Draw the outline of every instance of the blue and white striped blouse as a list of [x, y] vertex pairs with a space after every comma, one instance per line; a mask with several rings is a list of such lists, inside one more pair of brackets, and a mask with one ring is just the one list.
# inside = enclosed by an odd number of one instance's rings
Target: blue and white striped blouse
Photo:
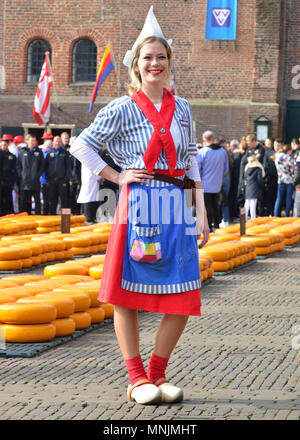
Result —
[[[124, 96], [116, 99], [100, 110], [95, 119], [76, 139], [70, 150], [71, 154], [78, 158], [84, 165], [91, 169], [94, 174], [98, 175], [104, 167], [103, 162], [98, 154], [95, 155], [95, 151], [100, 151], [106, 144], [108, 152], [116, 163], [124, 169], [132, 168], [143, 169], [145, 168], [143, 157], [154, 130], [149, 121], [132, 99], [128, 96]], [[191, 157], [197, 154], [194, 134], [192, 117], [190, 104], [185, 99], [175, 96], [176, 107], [173, 118], [172, 125], [176, 124], [176, 138], [181, 141], [175, 143], [177, 154], [177, 162], [176, 169], [189, 169], [191, 166]], [[168, 169], [168, 163], [164, 148], [155, 166], [156, 169]], [[91, 154], [87, 154], [89, 149]]]

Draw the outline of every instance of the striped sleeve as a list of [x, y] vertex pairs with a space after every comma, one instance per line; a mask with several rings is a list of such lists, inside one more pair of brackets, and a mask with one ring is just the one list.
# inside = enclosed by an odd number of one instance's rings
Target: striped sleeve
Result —
[[101, 149], [106, 142], [110, 141], [116, 137], [120, 128], [121, 118], [119, 109], [117, 105], [108, 105], [100, 110], [94, 121], [80, 134], [80, 137], [85, 143], [98, 150]]
[[195, 140], [195, 136], [193, 124], [193, 120], [191, 108], [191, 106], [187, 101], [188, 109], [189, 129], [188, 131], [189, 135], [189, 141], [188, 152], [190, 156], [194, 156], [197, 155], [197, 149]]
[[101, 109], [95, 119], [76, 139], [71, 147], [70, 152], [75, 157], [94, 174], [98, 175], [107, 164], [99, 155], [98, 152], [102, 149], [106, 142], [110, 141], [116, 137], [119, 131], [121, 118], [118, 110], [118, 106], [112, 103]]

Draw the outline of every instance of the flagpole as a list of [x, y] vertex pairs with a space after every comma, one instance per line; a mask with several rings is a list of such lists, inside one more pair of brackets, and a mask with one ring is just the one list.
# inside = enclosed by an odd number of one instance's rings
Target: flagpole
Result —
[[51, 52], [47, 51], [45, 53], [47, 60], [51, 77], [52, 77], [54, 92], [55, 99], [57, 106], [58, 110], [62, 111], [58, 100], [56, 91], [56, 87], [53, 74], [52, 68], [49, 56]]
[[[119, 69], [118, 69], [116, 64], [114, 55], [111, 42], [109, 39], [110, 51], [111, 49], [111, 55], [113, 62], [113, 63], [116, 67], [116, 69], [117, 83], [118, 95], [120, 92], [120, 87], [121, 85], [120, 80]], [[118, 66], [119, 68], [119, 64], [118, 62]]]

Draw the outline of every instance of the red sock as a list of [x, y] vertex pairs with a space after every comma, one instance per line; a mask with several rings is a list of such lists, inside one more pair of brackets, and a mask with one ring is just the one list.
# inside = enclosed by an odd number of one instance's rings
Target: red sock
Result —
[[[164, 378], [165, 378], [165, 372], [169, 359], [170, 358], [163, 358], [158, 356], [153, 353], [152, 354], [149, 363], [149, 365], [147, 375], [150, 380], [154, 383], [159, 379]], [[166, 382], [166, 380], [165, 380], [160, 383], [162, 383]]]
[[127, 370], [129, 374], [130, 384], [133, 385], [137, 382], [143, 379], [147, 379], [147, 375], [145, 371], [142, 359], [140, 355], [130, 359], [125, 359], [125, 362]]

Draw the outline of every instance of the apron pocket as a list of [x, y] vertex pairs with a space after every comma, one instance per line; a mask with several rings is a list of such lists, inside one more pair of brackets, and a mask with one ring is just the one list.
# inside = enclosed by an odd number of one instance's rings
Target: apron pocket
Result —
[[133, 232], [135, 232], [135, 237], [133, 239], [130, 251], [130, 256], [134, 261], [146, 263], [153, 263], [161, 259], [162, 259], [161, 246], [161, 227], [162, 226], [158, 225], [154, 227], [149, 227], [133, 226]]

